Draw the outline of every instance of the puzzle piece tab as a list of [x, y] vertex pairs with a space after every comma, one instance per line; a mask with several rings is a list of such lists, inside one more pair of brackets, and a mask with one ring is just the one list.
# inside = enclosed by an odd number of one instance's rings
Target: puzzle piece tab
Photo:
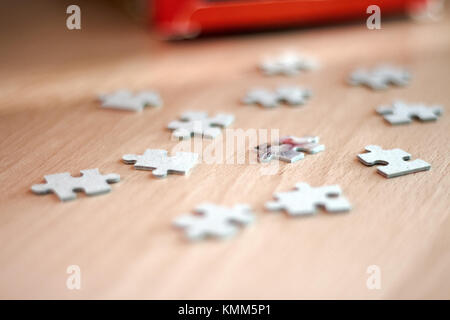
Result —
[[277, 75], [279, 74], [291, 76], [298, 74], [301, 71], [306, 71], [311, 70], [317, 68], [318, 64], [314, 59], [302, 56], [294, 52], [287, 51], [276, 57], [266, 58], [259, 66], [262, 72], [267, 75]]
[[173, 130], [173, 136], [178, 139], [187, 139], [193, 136], [202, 136], [208, 138], [214, 138], [221, 134], [221, 129], [230, 125], [234, 120], [234, 116], [230, 114], [218, 114], [214, 117], [208, 117], [207, 112], [184, 112], [181, 117], [181, 121], [173, 121], [169, 123], [168, 128]]
[[305, 183], [297, 183], [295, 187], [295, 191], [273, 194], [277, 201], [266, 202], [266, 209], [272, 211], [285, 210], [289, 215], [294, 216], [310, 215], [316, 213], [317, 207], [322, 206], [327, 212], [342, 212], [350, 210], [351, 206], [349, 202], [342, 194], [341, 188], [337, 185], [317, 187], [312, 187]]
[[369, 153], [358, 154], [358, 158], [365, 166], [372, 166], [378, 164], [383, 165], [377, 167], [377, 172], [387, 178], [391, 178], [416, 172], [429, 170], [432, 167], [428, 163], [420, 159], [417, 159], [413, 161], [406, 161], [412, 158], [410, 154], [400, 149], [384, 150], [381, 147], [374, 145], [365, 146], [365, 150]]
[[183, 152], [177, 152], [175, 156], [169, 157], [166, 150], [152, 149], [147, 149], [143, 155], [125, 154], [122, 159], [127, 164], [134, 164], [134, 167], [139, 170], [152, 170], [153, 176], [160, 178], [166, 177], [168, 173], [174, 173], [187, 175], [189, 172], [198, 162], [199, 155], [197, 153]]
[[76, 199], [75, 191], [83, 191], [88, 195], [94, 195], [106, 193], [112, 190], [108, 183], [115, 183], [120, 181], [120, 175], [113, 173], [105, 175], [100, 174], [99, 169], [93, 169], [81, 170], [81, 177], [72, 177], [68, 172], [49, 175], [45, 175], [46, 184], [37, 184], [32, 186], [32, 191], [37, 194], [45, 194], [53, 192], [58, 196], [61, 201], [64, 201]]
[[284, 161], [289, 163], [293, 163], [304, 158], [304, 152], [310, 154], [314, 154], [325, 150], [325, 146], [319, 143], [319, 137], [315, 136], [296, 137], [294, 136], [286, 136], [271, 144], [263, 144], [255, 148], [258, 153], [258, 160], [261, 162], [268, 162], [274, 159]]
[[279, 106], [279, 103], [283, 102], [289, 105], [294, 106], [303, 105], [312, 95], [310, 90], [301, 87], [295, 86], [283, 86], [278, 88], [274, 91], [258, 88], [250, 90], [244, 98], [242, 102], [246, 104], [258, 104], [266, 108], [274, 108]]
[[103, 108], [108, 108], [140, 112], [147, 106], [157, 107], [161, 107], [163, 103], [158, 93], [151, 91], [142, 91], [134, 94], [127, 90], [119, 90], [110, 94], [99, 95], [99, 99], [101, 100]]
[[438, 116], [443, 113], [443, 108], [440, 106], [432, 106], [428, 107], [423, 104], [408, 104], [401, 101], [396, 101], [390, 106], [382, 106], [377, 109], [377, 113], [384, 116], [385, 120], [394, 125], [399, 124], [404, 124], [412, 122], [412, 118], [416, 118], [422, 121], [432, 121], [437, 120]]
[[254, 221], [254, 217], [249, 206], [247, 205], [237, 205], [232, 208], [228, 208], [208, 203], [198, 206], [195, 211], [200, 215], [184, 215], [177, 218], [174, 222], [175, 226], [185, 229], [186, 236], [191, 240], [199, 240], [208, 237], [226, 238], [235, 235], [238, 229], [236, 224], [247, 225]]
[[380, 90], [387, 89], [390, 84], [398, 86], [404, 86], [408, 84], [410, 80], [411, 76], [407, 70], [387, 65], [382, 65], [370, 70], [362, 69], [358, 69], [352, 73], [349, 79], [349, 83], [352, 85], [365, 85], [370, 88], [376, 90]]

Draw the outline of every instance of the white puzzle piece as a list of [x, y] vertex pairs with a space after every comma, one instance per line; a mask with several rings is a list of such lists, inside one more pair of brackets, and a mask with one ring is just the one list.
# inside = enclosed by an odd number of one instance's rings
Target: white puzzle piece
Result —
[[337, 185], [317, 187], [312, 187], [305, 183], [297, 183], [295, 187], [295, 191], [280, 193], [275, 193], [274, 196], [277, 200], [277, 201], [266, 202], [266, 209], [273, 211], [285, 210], [289, 215], [294, 216], [310, 215], [316, 213], [318, 207], [322, 207], [329, 212], [342, 212], [350, 210], [351, 206], [349, 202], [342, 194], [341, 188]]
[[291, 106], [297, 106], [305, 104], [309, 100], [312, 95], [311, 90], [297, 86], [282, 86], [273, 91], [269, 90], [260, 88], [255, 88], [250, 90], [242, 100], [243, 104], [257, 104], [265, 108], [273, 108], [278, 107], [280, 103], [285, 103]]
[[285, 75], [290, 76], [297, 75], [301, 71], [306, 71], [315, 69], [319, 66], [316, 60], [309, 57], [303, 56], [291, 51], [287, 51], [277, 56], [273, 57], [269, 57], [263, 60], [259, 66], [262, 72], [267, 75]]
[[106, 193], [111, 191], [111, 186], [107, 183], [115, 183], [120, 181], [120, 175], [113, 173], [105, 175], [100, 174], [99, 170], [97, 169], [91, 169], [81, 170], [81, 177], [72, 177], [68, 172], [49, 175], [45, 175], [46, 184], [37, 184], [32, 186], [32, 191], [37, 194], [46, 194], [52, 192], [56, 194], [62, 202], [64, 201], [76, 199], [75, 191], [83, 191], [88, 195], [96, 195]]
[[374, 90], [382, 90], [387, 89], [389, 85], [404, 86], [408, 84], [410, 80], [411, 76], [407, 70], [400, 68], [387, 65], [381, 65], [371, 70], [363, 69], [357, 69], [350, 75], [349, 82], [352, 85], [364, 85]]
[[173, 130], [173, 136], [178, 139], [188, 139], [194, 136], [199, 136], [209, 138], [214, 138], [221, 134], [221, 129], [228, 126], [234, 122], [234, 116], [230, 114], [218, 114], [214, 117], [208, 117], [207, 112], [184, 112], [181, 117], [181, 121], [173, 121], [169, 123], [168, 128]]
[[168, 173], [173, 173], [187, 175], [192, 168], [198, 163], [199, 156], [197, 153], [183, 152], [177, 152], [175, 156], [169, 157], [166, 150], [152, 149], [147, 149], [143, 155], [127, 154], [123, 156], [122, 160], [127, 164], [134, 164], [134, 167], [139, 170], [152, 170], [153, 176], [160, 178], [166, 177]]
[[387, 178], [391, 178], [417, 172], [429, 170], [432, 167], [428, 163], [420, 159], [417, 159], [413, 161], [406, 161], [411, 159], [410, 154], [400, 149], [384, 150], [380, 147], [375, 145], [370, 145], [365, 147], [366, 153], [358, 154], [358, 158], [364, 165], [369, 166], [380, 164], [377, 168], [377, 172]]
[[195, 215], [191, 215], [189, 214], [178, 217], [174, 222], [175, 226], [184, 229], [187, 237], [191, 240], [199, 240], [208, 237], [226, 238], [235, 235], [238, 229], [237, 225], [248, 225], [254, 221], [254, 216], [249, 206], [241, 204], [230, 208], [207, 203], [197, 207], [195, 211], [199, 214]]
[[310, 154], [314, 154], [325, 150], [325, 146], [319, 143], [319, 137], [315, 136], [296, 137], [294, 136], [285, 136], [276, 141], [271, 144], [264, 144], [260, 145], [255, 148], [258, 153], [258, 160], [261, 162], [268, 162], [272, 160], [279, 160], [290, 163], [293, 163], [304, 158], [304, 152]]
[[145, 106], [160, 107], [164, 104], [163, 103], [158, 93], [151, 91], [142, 91], [135, 94], [127, 90], [119, 90], [109, 94], [104, 94], [99, 96], [103, 108], [108, 108], [139, 112], [143, 110]]
[[427, 106], [423, 104], [408, 104], [401, 101], [396, 101], [390, 106], [382, 106], [377, 109], [377, 113], [383, 116], [386, 121], [393, 125], [411, 123], [413, 118], [415, 118], [421, 121], [435, 121], [443, 112], [443, 108], [440, 106]]

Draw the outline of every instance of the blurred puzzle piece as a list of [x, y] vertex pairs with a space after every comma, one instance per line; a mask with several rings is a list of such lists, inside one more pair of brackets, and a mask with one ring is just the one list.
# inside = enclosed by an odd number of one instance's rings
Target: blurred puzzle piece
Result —
[[378, 114], [383, 115], [384, 119], [392, 125], [412, 123], [413, 117], [421, 121], [433, 121], [437, 120], [439, 116], [443, 113], [443, 108], [440, 106], [432, 106], [428, 107], [423, 104], [408, 104], [401, 101], [396, 101], [390, 106], [382, 106], [376, 109]]
[[181, 121], [173, 121], [169, 123], [168, 128], [173, 130], [173, 136], [178, 139], [188, 139], [194, 136], [199, 136], [209, 138], [214, 138], [221, 134], [221, 129], [230, 125], [234, 120], [234, 116], [230, 114], [218, 114], [214, 117], [208, 117], [207, 112], [184, 112], [181, 117]]
[[297, 75], [301, 71], [306, 71], [316, 69], [318, 65], [317, 61], [313, 59], [308, 57], [302, 56], [294, 52], [288, 51], [274, 57], [269, 57], [263, 60], [259, 66], [262, 72], [267, 75], [285, 75], [290, 76]]
[[342, 194], [341, 188], [337, 185], [317, 187], [312, 187], [306, 183], [296, 183], [294, 191], [273, 194], [277, 201], [266, 202], [266, 209], [273, 211], [285, 210], [290, 216], [299, 216], [315, 214], [319, 205], [329, 212], [342, 212], [350, 210], [351, 206], [349, 202]]
[[127, 90], [119, 90], [112, 93], [100, 95], [99, 98], [102, 103], [102, 108], [107, 108], [141, 112], [146, 106], [161, 107], [163, 103], [158, 93], [151, 91], [142, 91], [135, 94]]
[[208, 203], [199, 206], [194, 210], [199, 215], [183, 215], [174, 220], [174, 224], [176, 227], [183, 228], [188, 239], [193, 240], [199, 240], [208, 237], [226, 238], [235, 235], [238, 229], [236, 225], [248, 225], [254, 221], [254, 217], [249, 206], [242, 204], [229, 208]]
[[275, 143], [269, 144], [264, 144], [260, 145], [255, 148], [258, 153], [258, 160], [261, 162], [268, 162], [272, 160], [281, 160], [289, 163], [293, 163], [304, 158], [304, 152], [310, 154], [314, 154], [325, 150], [325, 146], [319, 143], [319, 137], [315, 136], [296, 137], [294, 136], [285, 136]]
[[382, 90], [387, 89], [390, 84], [398, 86], [404, 86], [408, 84], [410, 80], [411, 76], [407, 70], [400, 68], [387, 65], [381, 65], [371, 69], [373, 70], [359, 69], [355, 70], [350, 76], [349, 81], [350, 84], [355, 86], [358, 85], [364, 85], [374, 90]]
[[274, 108], [279, 106], [279, 103], [283, 102], [287, 104], [292, 106], [303, 105], [310, 98], [312, 94], [310, 90], [301, 87], [295, 86], [282, 86], [273, 91], [265, 89], [257, 88], [250, 90], [244, 98], [242, 102], [246, 104], [258, 104], [265, 108]]
[[124, 155], [122, 159], [125, 164], [134, 164], [134, 167], [139, 170], [152, 170], [153, 176], [160, 178], [166, 177], [169, 173], [173, 173], [187, 175], [189, 172], [198, 162], [199, 155], [197, 153], [183, 152], [177, 152], [175, 156], [169, 157], [166, 150], [154, 149], [147, 149], [143, 155], [128, 154]]

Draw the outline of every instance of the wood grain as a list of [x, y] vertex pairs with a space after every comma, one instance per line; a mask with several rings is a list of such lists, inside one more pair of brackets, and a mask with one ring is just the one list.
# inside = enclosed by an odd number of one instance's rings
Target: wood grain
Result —
[[[204, 39], [177, 43], [160, 42], [153, 33], [134, 24], [107, 4], [82, 2], [82, 31], [66, 31], [64, 2], [41, 2], [26, 10], [10, 7], [1, 21], [9, 26], [2, 29], [0, 97], [0, 204], [0, 298], [160, 298], [289, 299], [312, 298], [450, 298], [449, 137], [450, 121], [448, 116], [450, 55], [449, 18], [437, 23], [417, 24], [407, 20], [384, 22], [380, 31], [367, 31], [363, 22], [350, 25]], [[316, 134], [326, 146], [326, 151], [293, 165], [281, 164], [279, 174], [263, 176], [257, 164], [200, 164], [189, 177], [171, 176], [164, 180], [152, 179], [150, 172], [138, 171], [120, 162], [122, 154], [143, 152], [147, 148], [173, 149], [177, 143], [171, 140], [166, 125], [185, 111], [232, 112], [236, 117], [233, 129], [279, 129], [281, 134], [301, 135]], [[231, 206], [237, 203], [249, 203], [255, 210], [257, 222], [228, 241], [207, 241], [193, 244], [185, 241], [181, 232], [172, 228], [172, 219], [206, 201]], [[281, 213], [269, 213], [264, 210], [264, 203], [272, 199], [273, 192], [290, 190], [300, 180], [312, 185], [339, 184], [354, 207], [350, 213], [335, 215], [322, 212], [311, 218], [292, 219]], [[55, 195], [37, 196], [30, 192], [31, 185], [41, 182], [45, 174], [68, 171], [75, 175], [81, 170], [96, 167], [104, 173], [117, 172], [123, 177], [110, 194], [96, 197], [79, 196], [76, 201], [60, 204]], [[387, 148], [401, 148], [432, 164], [431, 171], [388, 180], [357, 161], [356, 156], [367, 144], [377, 144]], [[411, 86], [379, 92], [346, 86], [345, 79], [353, 67], [374, 65], [379, 62], [388, 62], [406, 66], [413, 74]], [[314, 98], [303, 108], [282, 107], [270, 111], [238, 103], [248, 88], [259, 85], [273, 87], [281, 83], [306, 85], [314, 91]], [[445, 114], [435, 123], [390, 126], [374, 113], [375, 106], [397, 99], [445, 104]], [[314, 55], [322, 62], [322, 69], [292, 78], [264, 77], [255, 68], [260, 56], [290, 48]], [[135, 90], [152, 88], [159, 91], [166, 105], [160, 109], [147, 109], [141, 114], [100, 109], [95, 95], [124, 87]], [[66, 289], [66, 267], [79, 264], [82, 274], [82, 290]], [[378, 265], [382, 273], [382, 290], [367, 290], [368, 265]], [[39, 11], [39, 24], [34, 18]]]

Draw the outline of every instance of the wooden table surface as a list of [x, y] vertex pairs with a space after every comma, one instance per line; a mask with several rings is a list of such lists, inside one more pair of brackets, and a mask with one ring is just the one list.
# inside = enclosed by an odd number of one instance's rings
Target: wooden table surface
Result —
[[[19, 4], [2, 11], [0, 63], [0, 156], [0, 298], [165, 298], [284, 299], [317, 298], [450, 298], [449, 136], [450, 22], [447, 15], [441, 22], [419, 24], [409, 20], [382, 21], [382, 30], [369, 31], [363, 22], [349, 25], [222, 37], [172, 43], [160, 41], [154, 34], [132, 22], [113, 7], [106, 4], [82, 2], [82, 31], [66, 30], [64, 2], [38, 3], [21, 10]], [[119, 161], [124, 153], [141, 153], [147, 148], [174, 150], [178, 143], [172, 140], [166, 126], [186, 110], [233, 113], [236, 119], [231, 129], [278, 129], [282, 135], [319, 135], [327, 150], [294, 164], [281, 163], [277, 174], [262, 176], [260, 164], [202, 163], [187, 177], [172, 175], [163, 180], [153, 179], [150, 172], [135, 170]], [[180, 230], [172, 228], [172, 219], [206, 201], [228, 206], [246, 202], [254, 208], [256, 222], [229, 240], [188, 243]], [[284, 214], [265, 212], [264, 203], [272, 199], [273, 192], [288, 191], [300, 180], [315, 186], [339, 184], [354, 207], [348, 214], [332, 214], [321, 212], [312, 218], [291, 218]], [[109, 194], [93, 197], [78, 194], [77, 200], [62, 204], [54, 194], [39, 196], [30, 193], [31, 185], [43, 182], [43, 175], [62, 172], [78, 175], [81, 169], [99, 168], [102, 173], [118, 172], [122, 178]], [[402, 149], [431, 164], [432, 170], [388, 180], [357, 161], [356, 156], [369, 144]], [[354, 67], [371, 66], [379, 62], [387, 62], [407, 67], [413, 76], [410, 86], [378, 92], [346, 85], [345, 80]], [[282, 83], [303, 85], [312, 89], [314, 96], [306, 106], [298, 108], [281, 107], [271, 111], [239, 103], [248, 88], [255, 86], [274, 87]], [[262, 76], [255, 67], [263, 55], [277, 53], [286, 47], [316, 56], [321, 62], [321, 69], [291, 78]], [[378, 105], [391, 103], [395, 99], [444, 105], [444, 114], [437, 122], [390, 126], [374, 111]], [[147, 108], [142, 114], [101, 109], [96, 99], [97, 94], [125, 87], [133, 90], [152, 89], [161, 92], [165, 105], [160, 109]], [[81, 290], [68, 290], [66, 268], [77, 264], [81, 271]], [[366, 285], [369, 265], [377, 265], [381, 271], [381, 290], [369, 290]]]

